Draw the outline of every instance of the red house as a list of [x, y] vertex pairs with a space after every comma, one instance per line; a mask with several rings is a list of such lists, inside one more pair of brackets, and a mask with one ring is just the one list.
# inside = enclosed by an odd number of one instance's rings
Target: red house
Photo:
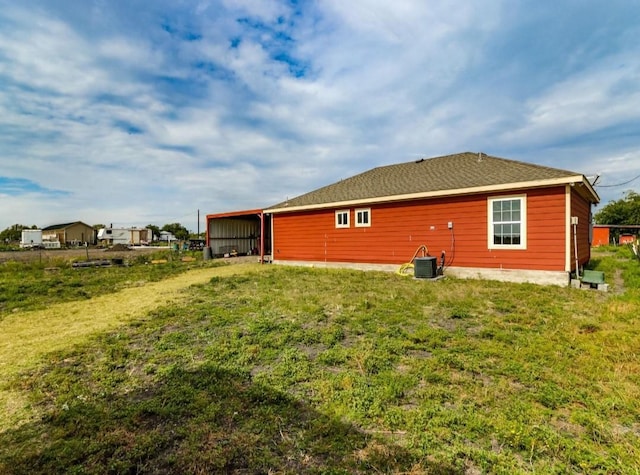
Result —
[[412, 259], [419, 246], [426, 245], [430, 255], [439, 257], [445, 252], [445, 275], [568, 285], [571, 274], [590, 260], [591, 205], [599, 202], [599, 197], [585, 176], [578, 173], [475, 153], [469, 152], [375, 168], [265, 209], [260, 219], [268, 219], [270, 248], [265, 250], [276, 264], [353, 267], [370, 269], [393, 270]]

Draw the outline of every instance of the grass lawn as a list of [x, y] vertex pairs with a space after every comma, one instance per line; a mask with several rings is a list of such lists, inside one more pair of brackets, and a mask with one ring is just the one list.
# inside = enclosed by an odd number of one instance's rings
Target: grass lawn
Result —
[[[11, 261], [0, 263], [0, 321], [8, 314], [26, 310], [45, 309], [53, 304], [72, 301], [87, 300], [100, 295], [112, 293], [122, 289], [139, 286], [149, 282], [156, 282], [195, 267], [208, 267], [214, 264], [210, 261], [205, 262], [200, 259], [194, 262], [183, 263], [177, 254], [164, 251], [139, 255], [134, 254], [123, 260], [126, 265], [90, 269], [72, 268], [73, 260], [61, 258], [51, 258], [40, 261], [35, 260], [25, 261]], [[154, 259], [163, 259], [169, 261], [163, 265], [150, 265]], [[201, 257], [201, 253], [189, 252], [182, 256]], [[108, 260], [110, 255], [104, 252], [100, 260]], [[33, 257], [38, 254], [30, 252], [23, 252]]]
[[[263, 266], [232, 275], [215, 275], [176, 298], [106, 330], [93, 330], [53, 351], [40, 350], [38, 359], [23, 354], [10, 369], [0, 369], [0, 390], [12, 396], [30, 415], [24, 422], [0, 425], [0, 473], [467, 473], [640, 473], [640, 265], [625, 247], [594, 255], [594, 266], [604, 271], [613, 288], [609, 293], [532, 285], [450, 279], [428, 282], [386, 273]], [[6, 318], [29, 319], [33, 312], [17, 312]], [[103, 296], [117, 302], [125, 295], [121, 292]], [[39, 296], [30, 296], [32, 308], [39, 308]], [[1, 333], [0, 347], [11, 343]]]

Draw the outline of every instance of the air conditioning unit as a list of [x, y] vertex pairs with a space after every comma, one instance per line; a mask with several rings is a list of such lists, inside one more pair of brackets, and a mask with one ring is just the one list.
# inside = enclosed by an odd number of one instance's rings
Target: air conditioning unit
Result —
[[414, 258], [414, 277], [417, 278], [429, 278], [429, 279], [437, 277], [437, 261], [436, 257], [427, 256], [427, 257]]

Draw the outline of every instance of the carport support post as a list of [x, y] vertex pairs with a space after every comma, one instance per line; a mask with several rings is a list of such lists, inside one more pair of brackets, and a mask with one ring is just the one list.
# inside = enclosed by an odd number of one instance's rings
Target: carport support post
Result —
[[207, 216], [205, 219], [205, 227], [206, 225], [205, 232], [205, 247], [209, 247], [211, 246], [210, 239], [209, 228], [210, 226], [209, 219]]
[[264, 212], [260, 213], [260, 254], [261, 262], [260, 260], [261, 265], [264, 264]]

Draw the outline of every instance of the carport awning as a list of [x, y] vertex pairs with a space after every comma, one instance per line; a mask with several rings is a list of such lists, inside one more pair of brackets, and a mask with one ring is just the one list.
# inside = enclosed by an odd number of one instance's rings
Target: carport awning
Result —
[[207, 222], [208, 220], [222, 218], [238, 217], [256, 215], [261, 215], [264, 211], [261, 209], [250, 209], [252, 210], [247, 210], [226, 212], [206, 215]]
[[265, 237], [265, 223], [264, 213], [262, 209], [251, 209], [210, 214], [206, 214], [206, 237], [207, 245], [212, 247], [214, 254], [219, 254], [223, 252], [228, 252], [227, 247], [242, 252], [246, 252], [259, 247], [259, 253], [261, 257], [261, 261], [264, 261]]

